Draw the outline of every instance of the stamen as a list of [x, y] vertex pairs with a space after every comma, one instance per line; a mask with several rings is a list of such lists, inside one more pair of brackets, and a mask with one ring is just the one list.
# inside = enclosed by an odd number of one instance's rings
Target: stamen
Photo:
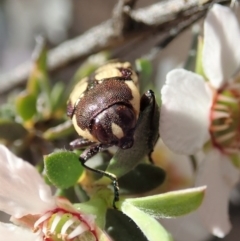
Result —
[[46, 234], [47, 232], [47, 228], [48, 222], [46, 220], [43, 224], [42, 229], [43, 233]]
[[215, 110], [219, 110], [228, 111], [228, 107], [226, 105], [220, 104], [215, 104], [214, 107]]
[[218, 101], [221, 101], [233, 103], [238, 103], [238, 100], [235, 98], [223, 95], [218, 95]]
[[224, 148], [224, 151], [229, 154], [238, 154], [239, 152], [239, 150], [235, 148]]
[[232, 83], [229, 85], [229, 89], [235, 90], [240, 89], [240, 83]]
[[217, 142], [223, 142], [228, 140], [232, 138], [237, 134], [233, 131], [234, 132], [230, 132], [226, 134], [216, 138]]
[[229, 113], [220, 111], [213, 111], [213, 119], [226, 118], [230, 117], [229, 116]]
[[34, 230], [37, 229], [37, 228], [40, 224], [46, 220], [51, 216], [52, 216], [53, 212], [48, 212], [42, 216], [35, 222], [34, 226]]
[[229, 125], [228, 124], [224, 124], [222, 125], [213, 125], [210, 127], [211, 131], [221, 131], [225, 130], [229, 128]]
[[69, 227], [74, 223], [74, 220], [73, 219], [69, 219], [63, 226], [61, 230], [61, 234], [64, 235]]
[[79, 235], [88, 230], [88, 227], [83, 223], [79, 224], [68, 236], [68, 239], [71, 239]]
[[54, 233], [54, 231], [56, 228], [63, 214], [62, 212], [58, 213], [57, 213], [52, 223], [50, 231], [52, 233]]

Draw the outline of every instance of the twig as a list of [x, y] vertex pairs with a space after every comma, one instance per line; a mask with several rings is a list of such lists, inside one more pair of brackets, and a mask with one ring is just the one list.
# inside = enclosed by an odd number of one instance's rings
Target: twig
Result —
[[159, 52], [165, 48], [179, 35], [193, 24], [199, 20], [204, 16], [204, 13], [199, 13], [184, 21], [175, 28], [174, 28], [170, 31], [168, 33], [150, 52], [144, 56], [142, 57], [150, 60], [154, 59], [157, 54], [159, 54]]
[[133, 22], [131, 17], [130, 15], [131, 11], [136, 3], [138, 1], [136, 0], [119, 0], [113, 10], [113, 18], [112, 16], [113, 21], [113, 25], [116, 36], [120, 36], [121, 37], [126, 32], [131, 30], [133, 24], [131, 23]]
[[[129, 13], [132, 23], [134, 23], [134, 28], [128, 31], [125, 31], [123, 36], [116, 35], [114, 27], [113, 18], [89, 30], [82, 35], [74, 39], [66, 41], [55, 48], [49, 51], [48, 62], [48, 67], [49, 71], [53, 71], [68, 64], [73, 61], [78, 59], [79, 60], [102, 50], [121, 46], [130, 40], [144, 36], [157, 32], [165, 33], [182, 22], [198, 13], [205, 14], [210, 3], [216, 2], [213, 0], [209, 0], [207, 4], [200, 5], [198, 0], [170, 0], [166, 1], [162, 1], [158, 3], [142, 9], [135, 10]], [[6, 92], [15, 86], [24, 83], [28, 76], [31, 70], [31, 62], [26, 62], [15, 69], [10, 73], [4, 74], [0, 76], [0, 94]], [[230, 0], [225, 0], [224, 2], [230, 2]]]

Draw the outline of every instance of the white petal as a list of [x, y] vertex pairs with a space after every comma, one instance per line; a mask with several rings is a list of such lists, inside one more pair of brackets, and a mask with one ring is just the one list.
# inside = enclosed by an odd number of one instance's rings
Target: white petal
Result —
[[162, 89], [161, 93], [162, 95], [162, 102], [160, 120], [160, 135], [166, 145], [173, 151], [184, 154], [195, 154], [209, 138], [209, 134], [208, 130], [209, 124], [209, 117], [211, 102], [211, 97], [208, 92], [204, 81], [201, 76], [185, 70], [183, 69], [175, 69], [168, 73], [166, 83]]
[[227, 80], [230, 77], [235, 73], [240, 66], [240, 31], [237, 19], [231, 9], [217, 4], [214, 4], [212, 8], [209, 12], [204, 23], [204, 36], [203, 59], [203, 65], [205, 73], [214, 87], [217, 88], [221, 87]]
[[231, 225], [229, 221], [228, 208], [230, 193], [233, 187], [237, 182], [239, 178], [239, 171], [233, 166], [231, 162], [227, 157], [223, 155], [217, 150], [211, 150], [207, 155], [202, 167], [197, 178], [197, 186], [202, 185], [207, 185], [207, 188], [203, 202], [198, 211], [204, 223], [210, 232], [216, 236], [221, 238], [225, 236], [231, 229]]
[[33, 233], [30, 229], [26, 229], [16, 226], [12, 224], [2, 223], [0, 221], [0, 231], [1, 237], [0, 240], [2, 240], [1, 238], [4, 237], [4, 240], [11, 241], [41, 241], [43, 240], [41, 236], [37, 233]]
[[189, 156], [177, 154], [169, 150], [164, 144], [160, 138], [159, 140], [155, 146], [154, 151], [152, 154], [152, 157], [154, 164], [164, 169], [167, 173], [167, 177], [168, 177], [165, 182], [161, 187], [159, 187], [161, 191], [165, 192], [166, 191], [188, 188], [193, 185], [195, 178], [195, 172], [193, 171], [193, 167], [191, 162], [190, 161]]
[[197, 213], [197, 211], [196, 211], [186, 215], [172, 219], [161, 219], [160, 222], [171, 234], [173, 236], [173, 240], [182, 241], [199, 241], [210, 240], [211, 235], [203, 225]]
[[28, 163], [17, 157], [13, 154], [4, 146], [0, 144], [0, 184], [0, 210], [1, 210], [15, 217], [15, 218], [19, 218], [27, 214], [38, 214], [46, 211], [55, 207], [55, 202], [53, 196], [52, 198], [50, 187], [45, 184], [43, 179], [34, 167]]

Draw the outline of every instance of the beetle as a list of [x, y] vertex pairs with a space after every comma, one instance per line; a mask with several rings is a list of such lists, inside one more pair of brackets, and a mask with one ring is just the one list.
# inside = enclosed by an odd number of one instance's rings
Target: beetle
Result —
[[141, 101], [150, 98], [155, 100], [153, 92], [149, 92], [141, 98], [138, 88], [138, 77], [136, 73], [132, 68], [129, 62], [119, 63], [121, 62], [114, 62], [105, 65], [99, 68], [90, 76], [82, 79], [74, 88], [69, 98], [67, 105], [67, 114], [72, 120], [73, 126], [80, 137], [70, 143], [71, 149], [82, 149], [86, 148], [80, 156], [79, 160], [84, 167], [95, 172], [100, 173], [108, 177], [113, 181], [114, 193], [113, 207], [116, 208], [115, 204], [119, 199], [119, 189], [117, 179], [115, 175], [107, 172], [89, 167], [85, 163], [92, 157], [99, 152], [107, 149], [112, 146], [116, 146], [124, 150], [131, 148], [134, 144], [134, 134], [138, 121], [140, 113], [143, 108], [140, 104], [147, 101]]

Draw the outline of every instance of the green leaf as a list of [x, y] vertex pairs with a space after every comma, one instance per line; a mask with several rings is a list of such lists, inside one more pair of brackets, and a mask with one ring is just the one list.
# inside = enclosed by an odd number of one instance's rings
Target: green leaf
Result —
[[57, 189], [56, 194], [55, 192], [55, 196], [64, 197], [66, 197], [70, 202], [75, 203], [79, 202], [79, 200], [77, 196], [76, 197], [75, 188], [74, 186], [69, 187], [71, 188], [63, 189]]
[[152, 241], [157, 241], [155, 240], [164, 241], [171, 241], [173, 240], [171, 236], [162, 226], [158, 221], [151, 216], [145, 212], [142, 211], [128, 202], [126, 202], [122, 205], [121, 209], [123, 213], [130, 217], [137, 225], [141, 230], [147, 239], [147, 240]]
[[198, 42], [197, 54], [196, 63], [195, 72], [200, 75], [202, 75], [204, 79], [207, 79], [205, 74], [204, 71], [202, 63], [202, 58], [203, 46], [204, 42], [203, 44], [203, 38], [200, 36], [199, 35]]
[[149, 60], [145, 59], [137, 59], [135, 62], [136, 68], [139, 73], [140, 91], [140, 93], [143, 93], [150, 89], [154, 89], [154, 87], [151, 76], [152, 76], [153, 71], [152, 64]]
[[2, 105], [1, 103], [0, 110], [0, 118], [3, 119], [14, 120], [16, 115], [15, 106], [15, 104], [13, 103], [3, 103]]
[[107, 204], [103, 198], [94, 196], [94, 198], [91, 198], [89, 201], [75, 204], [74, 206], [81, 212], [87, 214], [91, 214], [95, 216], [96, 217], [95, 221], [98, 226], [102, 229], [105, 227], [106, 219], [107, 207], [106, 203]]
[[59, 188], [62, 189], [68, 188], [76, 184], [79, 178], [83, 171], [84, 170], [79, 161], [78, 157], [74, 152], [64, 151], [59, 151], [46, 156], [44, 156], [44, 161], [46, 174], [51, 182]]
[[70, 93], [70, 92], [73, 88], [73, 86], [85, 77], [89, 76], [91, 74], [99, 67], [106, 63], [110, 56], [110, 55], [108, 52], [104, 51], [105, 52], [100, 52], [96, 54], [89, 56], [85, 62], [79, 67], [69, 85], [66, 92]]
[[151, 190], [157, 187], [163, 183], [165, 179], [166, 174], [165, 174], [164, 170], [156, 166], [149, 164], [141, 163], [133, 170], [129, 172], [125, 175], [121, 177], [118, 181], [122, 193], [123, 188], [124, 189], [125, 189], [127, 193], [143, 193]]
[[57, 82], [53, 87], [50, 95], [52, 110], [53, 112], [59, 108], [60, 108], [65, 104], [67, 100], [63, 97], [66, 97], [64, 96], [65, 86], [62, 82]]
[[4, 139], [10, 141], [14, 141], [16, 140], [25, 138], [28, 133], [28, 132], [20, 123], [16, 123], [16, 122], [10, 120], [0, 119], [0, 139]]
[[160, 114], [159, 112], [159, 108], [156, 102], [152, 98], [148, 99], [147, 97], [141, 100], [147, 105], [140, 114], [136, 128], [135, 133], [135, 138], [134, 145], [130, 148], [125, 150], [119, 149], [110, 162], [108, 167], [106, 171], [115, 174], [118, 178], [122, 176], [131, 170], [144, 159], [146, 155], [147, 155], [152, 151], [159, 136], [159, 118]]
[[102, 52], [92, 55], [89, 57], [87, 59], [79, 68], [75, 74], [74, 77], [74, 81], [75, 83], [82, 79], [83, 78], [90, 75], [90, 74], [94, 72], [97, 68], [106, 63], [106, 62], [109, 58], [109, 53], [105, 51], [106, 52]]
[[47, 140], [55, 140], [69, 135], [74, 132], [74, 129], [71, 120], [68, 120], [56, 126], [48, 129], [43, 133], [43, 138]]
[[27, 121], [33, 118], [33, 117], [36, 113], [37, 112], [36, 107], [36, 96], [35, 96], [31, 94], [26, 92], [22, 92], [21, 94], [17, 96], [16, 101], [16, 111], [23, 120], [23, 121]]
[[193, 188], [178, 191], [174, 191], [162, 194], [150, 196], [139, 198], [126, 199], [122, 204], [124, 207], [125, 203], [130, 204], [153, 216], [157, 218], [166, 218], [175, 217], [187, 214], [197, 209], [201, 205], [204, 195], [206, 187], [204, 185], [203, 187]]
[[45, 92], [49, 94], [50, 92], [50, 87], [47, 75], [47, 52], [44, 39], [40, 37], [37, 38], [37, 43], [34, 51], [33, 58], [33, 65], [31, 73], [27, 83], [27, 91], [33, 95], [37, 95], [38, 94], [40, 90]]
[[143, 234], [141, 231], [133, 221], [128, 216], [117, 210], [113, 209], [109, 209], [107, 213], [107, 215], [106, 220], [107, 220], [105, 229], [114, 240], [121, 241], [135, 241], [133, 240], [142, 241], [147, 241], [147, 239]]

